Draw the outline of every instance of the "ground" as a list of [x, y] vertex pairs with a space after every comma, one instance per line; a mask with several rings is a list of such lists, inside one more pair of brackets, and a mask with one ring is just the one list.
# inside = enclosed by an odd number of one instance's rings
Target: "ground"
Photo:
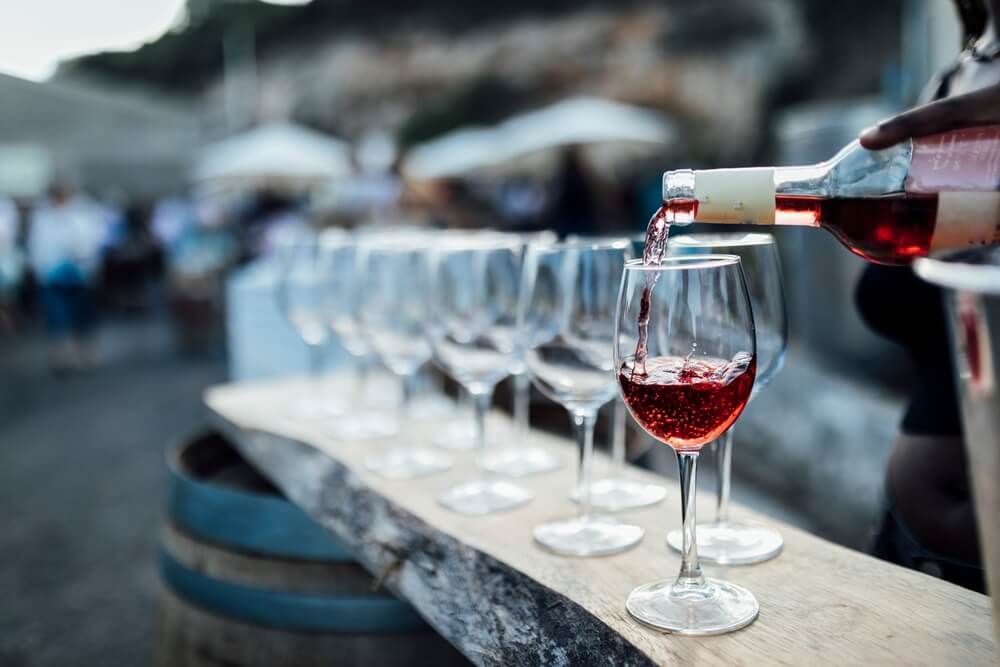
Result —
[[198, 358], [179, 357], [162, 321], [105, 324], [99, 343], [100, 367], [83, 374], [57, 378], [47, 372], [42, 337], [32, 334], [0, 339], [0, 504], [7, 517], [0, 541], [0, 663], [5, 666], [131, 666], [149, 664], [152, 653], [152, 630], [155, 616], [157, 528], [160, 520], [164, 475], [164, 448], [196, 429], [205, 419], [200, 397], [204, 386], [224, 380], [224, 364], [217, 355]]

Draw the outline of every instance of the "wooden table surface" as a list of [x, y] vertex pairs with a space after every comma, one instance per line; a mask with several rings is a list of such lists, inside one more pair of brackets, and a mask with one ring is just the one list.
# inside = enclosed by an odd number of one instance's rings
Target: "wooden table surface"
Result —
[[[646, 665], [650, 664], [747, 665], [982, 665], [996, 661], [988, 597], [841, 547], [737, 505], [732, 508], [732, 517], [774, 525], [785, 537], [784, 553], [766, 564], [729, 568], [704, 564], [705, 572], [748, 587], [760, 601], [758, 621], [742, 631], [714, 637], [682, 637], [658, 632], [634, 622], [623, 607], [627, 594], [640, 583], [676, 576], [680, 558], [665, 546], [666, 532], [680, 524], [678, 481], [632, 468], [631, 475], [667, 484], [669, 495], [662, 505], [621, 515], [647, 529], [643, 543], [626, 553], [602, 558], [565, 558], [543, 551], [532, 542], [531, 528], [542, 521], [574, 513], [576, 507], [566, 497], [575, 481], [575, 448], [567, 440], [539, 433], [533, 438], [566, 460], [560, 471], [518, 480], [536, 495], [532, 503], [512, 511], [486, 516], [461, 516], [442, 507], [434, 499], [451, 485], [475, 474], [473, 453], [456, 453], [451, 471], [419, 480], [389, 481], [372, 474], [363, 465], [366, 456], [395, 442], [337, 442], [322, 423], [297, 421], [284, 416], [282, 407], [300, 379], [214, 387], [205, 399], [217, 421], [249, 460], [284, 493], [352, 550], [361, 563], [412, 604], [443, 635], [475, 663], [494, 665]], [[394, 440], [424, 443], [440, 425], [417, 422]], [[490, 425], [501, 437], [510, 425], [502, 415], [495, 415]], [[712, 498], [706, 493], [697, 499], [705, 517], [712, 509]], [[596, 457], [597, 474], [608, 465], [605, 457]]]

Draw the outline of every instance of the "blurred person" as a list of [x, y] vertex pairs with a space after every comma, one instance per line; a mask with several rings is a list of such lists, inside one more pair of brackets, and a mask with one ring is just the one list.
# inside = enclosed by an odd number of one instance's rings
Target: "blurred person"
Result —
[[20, 217], [15, 203], [8, 198], [0, 196], [0, 331], [11, 330], [14, 324], [13, 313], [24, 271], [24, 257], [19, 245], [19, 233]]
[[164, 250], [169, 254], [174, 251], [186, 232], [195, 224], [196, 218], [195, 212], [190, 200], [182, 196], [169, 196], [157, 201], [152, 211], [150, 226], [152, 232]]
[[137, 202], [126, 207], [121, 219], [116, 222], [112, 239], [105, 250], [102, 277], [111, 302], [115, 307], [127, 312], [142, 312], [149, 306], [149, 290], [154, 281], [162, 275], [163, 260], [160, 242], [152, 232], [149, 222], [150, 214], [149, 207]]
[[598, 219], [598, 206], [595, 183], [585, 166], [580, 146], [571, 145], [562, 150], [549, 206], [550, 226], [561, 238], [572, 234], [583, 236], [599, 234]]
[[275, 241], [286, 229], [303, 227], [308, 224], [301, 198], [280, 192], [264, 190], [257, 193], [252, 203], [243, 216], [243, 248], [240, 255], [244, 260], [266, 254], [274, 247]]
[[[965, 452], [943, 301], [940, 289], [917, 278], [910, 268], [870, 265], [864, 273], [857, 292], [858, 305], [867, 322], [881, 334], [902, 344], [912, 356], [916, 377], [898, 437], [892, 449], [886, 479], [887, 508], [874, 542], [875, 555], [979, 591], [985, 589]], [[954, 0], [968, 41], [957, 62], [928, 84], [921, 105], [861, 133], [861, 145], [873, 150], [884, 149], [906, 139], [955, 129], [1000, 124], [1000, 0]]]
[[47, 327], [54, 344], [49, 354], [52, 370], [58, 373], [87, 367], [93, 363], [90, 342], [96, 323], [93, 287], [106, 234], [106, 220], [101, 210], [64, 183], [56, 183], [51, 187], [47, 198], [36, 206], [30, 218], [27, 247], [29, 263], [40, 285]]

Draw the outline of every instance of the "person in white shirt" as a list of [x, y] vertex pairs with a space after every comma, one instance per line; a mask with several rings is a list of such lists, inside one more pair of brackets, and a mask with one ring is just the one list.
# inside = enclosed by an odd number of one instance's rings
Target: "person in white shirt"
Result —
[[29, 263], [41, 287], [48, 331], [53, 338], [52, 367], [57, 372], [80, 368], [90, 365], [89, 343], [96, 324], [96, 314], [92, 287], [99, 267], [102, 246], [106, 232], [106, 221], [99, 208], [61, 184], [51, 187], [49, 197], [35, 208], [30, 219], [27, 248]]

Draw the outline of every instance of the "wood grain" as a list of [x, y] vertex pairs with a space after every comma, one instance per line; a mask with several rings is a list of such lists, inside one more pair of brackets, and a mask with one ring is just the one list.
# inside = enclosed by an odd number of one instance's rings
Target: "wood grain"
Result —
[[[782, 531], [786, 549], [776, 560], [748, 567], [705, 566], [706, 573], [747, 586], [760, 600], [760, 619], [744, 630], [723, 636], [695, 638], [660, 633], [633, 622], [624, 609], [624, 599], [636, 585], [675, 576], [679, 557], [664, 546], [667, 531], [680, 523], [678, 483], [634, 468], [632, 475], [668, 485], [669, 496], [663, 505], [621, 515], [647, 529], [644, 541], [630, 552], [604, 558], [574, 559], [550, 555], [533, 544], [530, 528], [545, 520], [574, 513], [576, 507], [566, 498], [575, 479], [574, 448], [564, 439], [535, 433], [536, 441], [564, 458], [567, 465], [555, 472], [519, 481], [535, 494], [534, 502], [510, 512], [482, 517], [459, 516], [438, 505], [435, 498], [452, 484], [476, 474], [472, 454], [455, 455], [455, 466], [445, 474], [413, 481], [388, 481], [365, 470], [364, 457], [394, 443], [344, 443], [330, 438], [321, 424], [294, 421], [282, 415], [281, 404], [298, 383], [297, 379], [220, 387], [207, 391], [206, 401], [219, 423], [233, 436], [242, 452], [292, 500], [336, 535], [373, 574], [414, 605], [439, 632], [478, 665], [644, 665], [648, 664], [793, 665], [980, 665], [996, 661], [988, 598], [942, 581], [851, 551], [739, 506], [732, 507], [733, 518], [769, 524]], [[413, 425], [395, 442], [427, 442], [435, 425]], [[506, 419], [497, 414], [491, 423], [502, 441], [509, 431]], [[597, 474], [609, 464], [603, 456], [596, 457]], [[706, 494], [698, 499], [703, 508], [712, 507]]]

